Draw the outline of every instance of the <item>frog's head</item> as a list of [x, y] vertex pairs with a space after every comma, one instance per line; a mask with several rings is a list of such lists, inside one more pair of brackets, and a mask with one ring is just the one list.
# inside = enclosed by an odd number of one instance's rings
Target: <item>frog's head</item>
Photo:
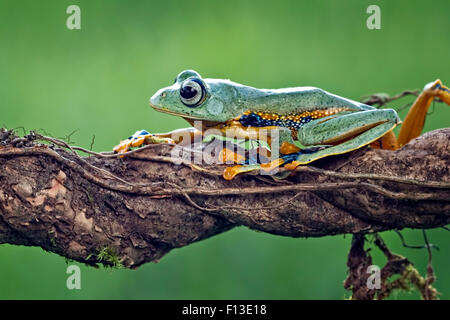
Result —
[[159, 90], [150, 98], [150, 106], [158, 111], [175, 115], [188, 119], [224, 122], [236, 116], [238, 106], [235, 104], [237, 95], [236, 84], [228, 80], [212, 79], [204, 79], [196, 72], [192, 70], [185, 70], [177, 76], [173, 85]]

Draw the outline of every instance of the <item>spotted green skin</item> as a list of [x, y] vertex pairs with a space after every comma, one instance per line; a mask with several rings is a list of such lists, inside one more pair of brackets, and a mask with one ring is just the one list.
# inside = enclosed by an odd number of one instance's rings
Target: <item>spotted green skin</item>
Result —
[[[177, 75], [174, 85], [158, 90], [150, 99], [150, 105], [158, 111], [168, 113], [190, 119], [218, 122], [226, 122], [240, 116], [246, 111], [250, 110], [258, 112], [273, 113], [280, 115], [300, 114], [306, 111], [322, 110], [345, 107], [347, 110], [328, 117], [317, 119], [303, 125], [298, 129], [297, 136], [298, 142], [303, 146], [325, 145], [328, 140], [344, 136], [346, 132], [360, 128], [370, 128], [350, 140], [324, 149], [312, 154], [299, 154], [297, 161], [307, 163], [326, 156], [344, 153], [359, 148], [376, 140], [395, 127], [400, 122], [397, 113], [392, 109], [383, 109], [379, 110], [367, 105], [329, 93], [319, 88], [311, 87], [301, 87], [278, 89], [259, 89], [222, 79], [203, 79], [200, 74], [192, 70], [186, 70]], [[202, 103], [194, 107], [189, 107], [181, 102], [179, 92], [181, 84], [189, 78], [201, 80], [206, 90], [206, 97]], [[279, 127], [280, 135], [280, 144], [284, 141], [294, 143], [288, 128]]]

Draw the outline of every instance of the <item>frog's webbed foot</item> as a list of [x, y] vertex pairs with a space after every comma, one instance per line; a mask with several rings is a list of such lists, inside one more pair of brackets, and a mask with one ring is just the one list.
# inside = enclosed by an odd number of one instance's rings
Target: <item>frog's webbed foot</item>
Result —
[[173, 139], [165, 137], [160, 137], [154, 134], [151, 134], [145, 130], [141, 130], [136, 132], [125, 140], [121, 141], [120, 144], [113, 148], [114, 153], [123, 153], [127, 152], [130, 148], [135, 147], [139, 147], [143, 145], [150, 144], [172, 143], [176, 143]]
[[436, 99], [450, 105], [450, 89], [443, 84], [439, 79], [438, 79], [426, 85], [421, 93], [410, 108], [404, 120], [397, 139], [397, 147], [401, 147], [420, 135], [423, 129], [428, 110], [432, 102]]
[[[300, 164], [306, 164], [301, 160], [306, 156], [326, 148], [326, 146], [320, 146], [316, 147], [306, 148], [298, 152], [289, 154], [281, 155], [281, 157], [274, 160], [266, 163], [246, 165], [239, 165], [228, 167], [224, 170], [223, 177], [227, 180], [231, 180], [237, 175], [242, 173], [258, 171], [271, 175], [275, 179], [283, 179], [289, 176], [291, 172], [297, 168]], [[282, 167], [287, 171], [281, 171], [277, 170]]]

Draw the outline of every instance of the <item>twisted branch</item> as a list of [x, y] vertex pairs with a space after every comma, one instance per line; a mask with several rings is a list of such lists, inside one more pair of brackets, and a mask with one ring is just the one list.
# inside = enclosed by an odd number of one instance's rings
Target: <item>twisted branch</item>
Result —
[[[135, 267], [145, 262], [157, 260], [170, 250], [227, 230], [236, 225], [242, 225], [270, 233], [295, 237], [306, 237], [350, 233], [354, 234], [406, 228], [434, 228], [448, 224], [450, 219], [449, 145], [450, 129], [443, 129], [426, 134], [397, 152], [368, 149], [316, 162], [314, 166], [299, 167], [289, 179], [280, 182], [256, 175], [244, 175], [230, 182], [220, 177], [224, 166], [195, 165], [187, 162], [176, 165], [170, 155], [171, 145], [154, 145], [132, 151], [122, 158], [110, 153], [97, 153], [78, 147], [74, 147], [63, 141], [33, 133], [24, 137], [17, 137], [10, 131], [2, 130], [0, 134], [0, 242], [40, 246], [69, 258], [90, 264], [97, 264], [96, 253], [107, 247], [114, 253], [125, 267]], [[80, 157], [76, 151], [86, 152], [90, 157]]]

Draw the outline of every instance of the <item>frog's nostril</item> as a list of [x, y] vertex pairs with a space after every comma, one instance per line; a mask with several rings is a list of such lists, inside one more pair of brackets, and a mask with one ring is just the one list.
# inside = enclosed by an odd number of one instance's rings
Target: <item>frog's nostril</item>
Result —
[[160, 106], [161, 103], [164, 103], [164, 101], [167, 97], [168, 93], [166, 89], [159, 89], [150, 99], [150, 104], [152, 104], [154, 106]]
[[160, 100], [160, 97], [163, 95], [157, 94], [153, 95], [150, 99], [150, 104], [153, 105], [158, 105]]

